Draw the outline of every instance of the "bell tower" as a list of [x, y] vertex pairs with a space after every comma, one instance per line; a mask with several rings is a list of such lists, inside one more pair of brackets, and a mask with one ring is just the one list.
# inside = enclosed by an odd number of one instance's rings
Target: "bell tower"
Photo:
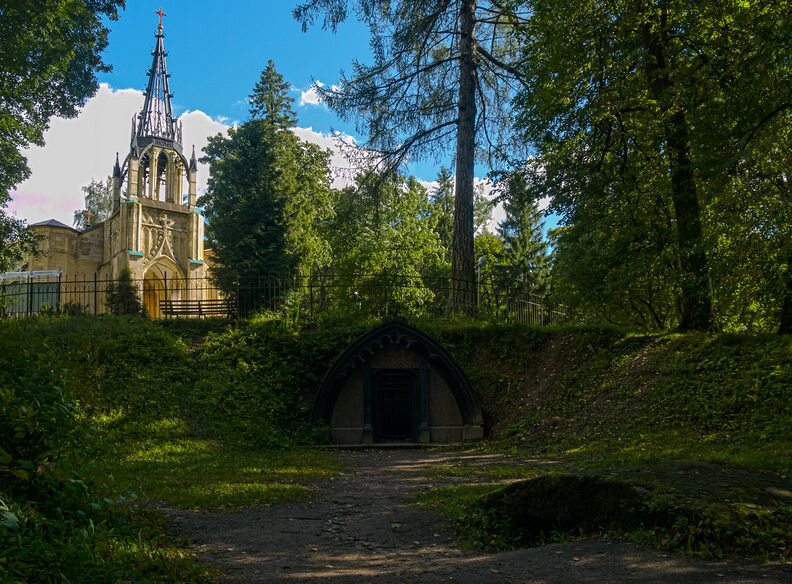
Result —
[[204, 261], [204, 219], [197, 207], [197, 163], [194, 146], [189, 161], [183, 153], [181, 121], [174, 116], [171, 102], [170, 75], [167, 71], [162, 17], [167, 15], [160, 8], [158, 25], [142, 110], [133, 116], [129, 152], [122, 166], [117, 161], [114, 170], [114, 208], [118, 209], [117, 220], [110, 228], [110, 245], [105, 248], [114, 278], [123, 267], [129, 267], [133, 279], [144, 280], [144, 302], [151, 316], [157, 316], [157, 299], [165, 292], [170, 300], [175, 296], [167, 289], [169, 280], [174, 290], [180, 284], [185, 291], [181, 298], [191, 297], [188, 280], [207, 276]]

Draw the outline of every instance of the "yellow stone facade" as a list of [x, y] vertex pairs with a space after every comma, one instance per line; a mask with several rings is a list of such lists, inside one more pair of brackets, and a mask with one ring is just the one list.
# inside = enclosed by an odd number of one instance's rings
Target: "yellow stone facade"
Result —
[[[158, 33], [143, 110], [133, 118], [130, 152], [121, 166], [117, 159], [113, 173], [113, 213], [104, 222], [81, 232], [54, 220], [32, 225], [31, 229], [41, 235], [40, 255], [29, 258], [27, 271], [59, 270], [63, 281], [116, 280], [123, 269], [128, 268], [133, 279], [139, 282], [147, 311], [153, 317], [160, 316], [159, 301], [165, 298], [172, 300], [203, 300], [216, 298], [216, 293], [207, 289], [208, 268], [204, 256], [204, 218], [197, 206], [197, 164], [194, 151], [189, 161], [182, 152], [181, 123], [172, 114], [161, 28]], [[100, 307], [89, 307], [91, 311], [101, 312]]]

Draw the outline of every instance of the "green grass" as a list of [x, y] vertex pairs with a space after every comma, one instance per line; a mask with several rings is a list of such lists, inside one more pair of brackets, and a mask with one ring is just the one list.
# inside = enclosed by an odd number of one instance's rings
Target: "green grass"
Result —
[[[139, 511], [141, 500], [184, 508], [232, 509], [291, 501], [311, 495], [311, 484], [340, 470], [334, 459], [297, 445], [311, 443], [305, 396], [314, 391], [331, 362], [366, 325], [289, 332], [261, 320], [233, 329], [226, 323], [182, 322], [152, 323], [144, 319], [75, 317], [0, 323], [0, 367], [14, 360], [32, 376], [11, 376], [32, 391], [42, 379], [77, 399], [81, 420], [90, 426], [95, 450], [84, 450], [67, 425], [62, 433], [38, 432], [64, 443], [52, 444], [60, 459], [42, 449], [31, 470], [48, 460], [71, 462], [90, 493], [46, 480], [21, 468], [36, 488], [28, 491], [22, 481], [0, 483], [0, 499], [21, 522], [19, 532], [0, 524], [0, 582], [13, 559], [28, 581], [42, 581], [38, 571], [58, 566], [71, 581], [202, 582], [211, 576], [180, 542], [171, 541], [157, 516]], [[501, 327], [471, 323], [417, 325], [443, 344], [465, 369], [487, 413], [514, 421], [505, 441], [485, 448], [555, 458], [589, 472], [628, 472], [694, 463], [715, 463], [761, 475], [761, 470], [792, 477], [792, 338], [788, 335], [636, 335], [614, 329]], [[622, 535], [665, 547], [718, 556], [734, 549], [756, 558], [790, 556], [783, 546], [792, 539], [792, 513], [785, 507], [754, 506], [754, 491], [740, 490], [730, 502], [690, 498], [659, 479], [654, 504], [680, 508], [679, 522], [661, 529]], [[514, 544], [500, 520], [478, 507], [479, 498], [508, 480], [532, 478], [545, 471], [544, 467], [497, 465], [482, 468], [464, 464], [437, 466], [432, 472], [438, 478], [468, 479], [481, 485], [435, 490], [420, 497], [420, 504], [441, 510], [455, 524], [465, 545], [505, 550]], [[721, 547], [706, 548], [707, 538]], [[30, 357], [19, 351], [34, 346]], [[576, 536], [549, 533], [550, 538]]]
[[163, 502], [176, 507], [217, 509], [272, 504], [298, 500], [310, 495], [310, 484], [339, 471], [339, 462], [315, 450], [299, 447], [286, 450], [228, 448], [215, 440], [195, 437], [187, 421], [173, 417], [150, 421], [134, 422], [113, 426], [111, 415], [102, 420], [104, 426], [109, 427], [105, 440], [108, 445], [98, 462], [97, 476], [104, 476], [108, 495], [115, 498], [132, 496]]
[[487, 495], [503, 487], [501, 483], [483, 483], [485, 484], [451, 486], [434, 488], [428, 492], [416, 494], [414, 504], [420, 508], [429, 509], [439, 513], [445, 517], [453, 527], [456, 538], [454, 544], [464, 549], [496, 551], [514, 549], [519, 544], [504, 530], [500, 529], [500, 525], [482, 520], [487, 512], [480, 507], [480, 501]]
[[751, 471], [772, 472], [784, 476], [792, 476], [792, 440], [777, 439], [765, 441], [749, 440], [737, 440], [723, 433], [702, 434], [694, 431], [682, 429], [668, 429], [622, 436], [618, 439], [606, 439], [596, 440], [568, 447], [564, 443], [548, 449], [546, 453], [566, 459], [580, 466], [595, 467], [654, 465], [683, 461], [710, 462]]

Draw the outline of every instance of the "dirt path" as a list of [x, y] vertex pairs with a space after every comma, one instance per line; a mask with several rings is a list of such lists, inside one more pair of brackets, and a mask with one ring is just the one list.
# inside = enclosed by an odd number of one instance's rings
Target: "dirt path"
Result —
[[224, 583], [320, 583], [345, 584], [375, 582], [418, 582], [431, 584], [548, 583], [710, 583], [792, 583], [792, 565], [761, 566], [697, 561], [632, 545], [605, 541], [576, 542], [496, 554], [461, 551], [453, 546], [453, 536], [439, 515], [410, 507], [411, 493], [467, 479], [435, 479], [425, 473], [433, 465], [461, 462], [476, 466], [508, 461], [500, 456], [476, 453], [409, 450], [339, 452], [349, 471], [325, 483], [310, 502], [234, 512], [169, 511], [177, 528], [189, 535], [202, 557], [225, 573]]

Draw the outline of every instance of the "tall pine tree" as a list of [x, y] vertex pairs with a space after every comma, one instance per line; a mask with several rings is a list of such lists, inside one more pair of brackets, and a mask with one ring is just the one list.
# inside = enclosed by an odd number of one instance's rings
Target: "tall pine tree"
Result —
[[523, 145], [511, 139], [510, 97], [520, 84], [516, 69], [511, 64], [517, 50], [514, 33], [528, 17], [527, 2], [504, 2], [489, 0], [462, 0], [458, 2], [443, 0], [309, 0], [295, 8], [294, 14], [306, 30], [319, 17], [323, 26], [334, 31], [346, 19], [351, 5], [370, 29], [374, 60], [372, 65], [355, 62], [351, 78], [342, 77], [337, 88], [316, 88], [325, 103], [343, 119], [354, 120], [367, 136], [367, 147], [379, 153], [391, 171], [410, 157], [435, 156], [449, 150], [454, 151], [456, 168], [452, 266], [452, 293], [448, 309], [459, 312], [473, 311], [475, 303], [474, 212], [474, 164], [477, 157], [491, 162], [503, 160], [511, 151]]
[[282, 129], [287, 129], [295, 126], [297, 122], [297, 117], [291, 106], [295, 100], [287, 94], [292, 86], [284, 80], [283, 76], [276, 71], [274, 62], [269, 60], [266, 69], [262, 71], [249, 99], [250, 106], [249, 111], [251, 119], [260, 119], [275, 128]]
[[[222, 288], [233, 292], [238, 281], [260, 282], [262, 278], [279, 277], [296, 270], [308, 271], [314, 266], [329, 263], [329, 247], [318, 228], [332, 213], [333, 192], [330, 185], [329, 151], [299, 140], [289, 129], [297, 121], [290, 104], [294, 101], [288, 94], [288, 87], [270, 61], [251, 97], [251, 114], [255, 116], [224, 136], [219, 134], [209, 139], [203, 160], [211, 165], [207, 191], [198, 202], [203, 205], [208, 222], [207, 234], [213, 242], [216, 265], [212, 273]], [[242, 310], [254, 309], [262, 300], [266, 290], [261, 288], [259, 295], [247, 295], [249, 302]]]

